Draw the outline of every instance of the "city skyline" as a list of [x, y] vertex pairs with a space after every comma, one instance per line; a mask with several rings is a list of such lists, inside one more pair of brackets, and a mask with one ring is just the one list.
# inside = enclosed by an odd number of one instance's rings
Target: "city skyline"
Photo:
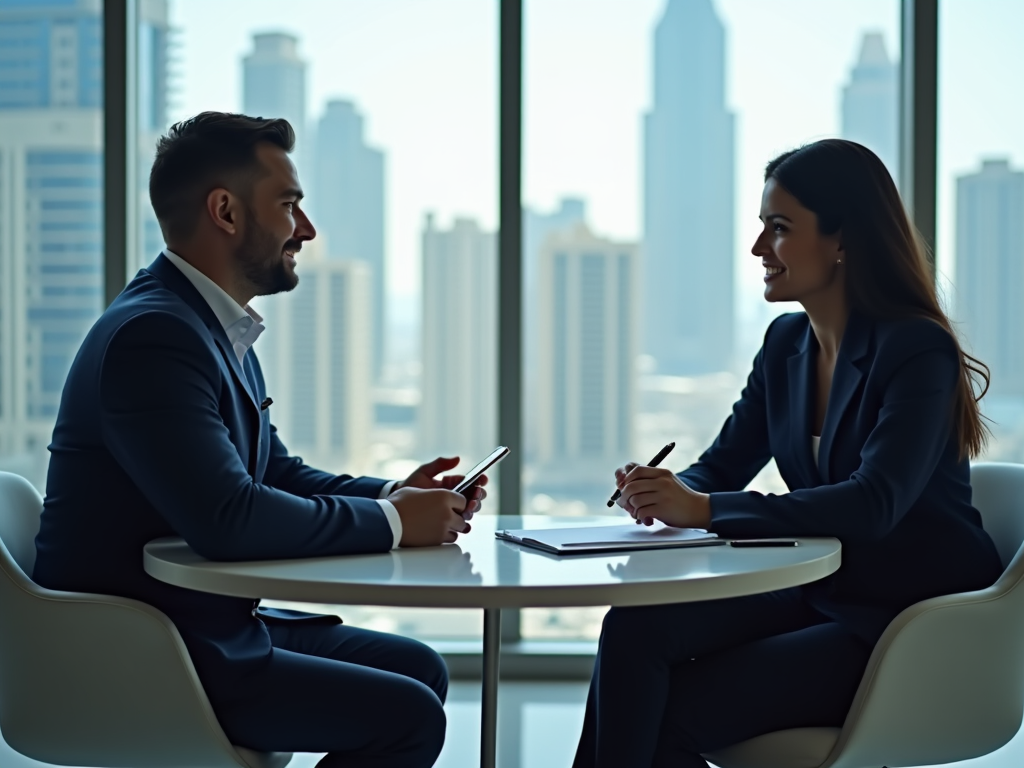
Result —
[[644, 117], [643, 264], [642, 351], [653, 359], [659, 373], [671, 375], [709, 374], [734, 367], [734, 214], [734, 116], [725, 104], [726, 31], [710, 0], [669, 0], [653, 36], [653, 107]]

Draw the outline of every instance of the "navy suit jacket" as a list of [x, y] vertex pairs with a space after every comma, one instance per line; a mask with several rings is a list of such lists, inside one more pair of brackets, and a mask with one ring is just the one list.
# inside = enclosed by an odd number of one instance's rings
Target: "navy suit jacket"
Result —
[[[184, 590], [155, 580], [143, 571], [142, 546], [156, 537], [181, 536], [199, 554], [212, 560], [255, 560], [389, 551], [394, 534], [376, 498], [386, 481], [335, 475], [310, 468], [288, 453], [270, 422], [270, 411], [259, 409], [266, 393], [258, 361], [251, 349], [240, 363], [216, 315], [187, 278], [162, 254], [132, 281], [90, 330], [68, 374], [54, 431], [33, 579], [46, 588], [118, 595], [145, 601], [166, 613], [180, 630], [205, 685], [229, 684], [271, 654], [271, 641], [252, 601]], [[259, 614], [266, 620], [314, 620], [318, 618], [278, 611]]]
[[[843, 544], [841, 569], [827, 579], [804, 588], [816, 609], [839, 621], [873, 644], [891, 619], [904, 608], [928, 597], [988, 587], [1001, 573], [1000, 559], [971, 502], [969, 463], [960, 459], [952, 418], [953, 395], [960, 375], [960, 357], [950, 334], [930, 320], [874, 321], [853, 312], [839, 349], [815, 467], [811, 443], [818, 344], [805, 313], [779, 316], [769, 327], [744, 391], [713, 445], [679, 477], [692, 488], [711, 494], [712, 531], [731, 537], [836, 536]], [[772, 457], [791, 493], [775, 495], [742, 490]]]

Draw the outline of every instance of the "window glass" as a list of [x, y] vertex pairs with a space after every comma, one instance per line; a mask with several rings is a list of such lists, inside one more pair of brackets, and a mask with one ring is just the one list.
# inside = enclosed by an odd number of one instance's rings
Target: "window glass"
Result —
[[[135, 238], [139, 267], [150, 263], [164, 247], [145, 192], [155, 139], [173, 122], [210, 109], [289, 119], [297, 135], [293, 157], [306, 195], [303, 204], [319, 234], [297, 256], [300, 283], [293, 292], [253, 300], [267, 327], [253, 348], [265, 373], [274, 423], [288, 448], [312, 465], [333, 472], [399, 478], [438, 455], [462, 457], [465, 469], [493, 450], [496, 432], [496, 107], [497, 5], [469, 0], [362, 2], [355, 0], [302, 0], [285, 6], [268, 0], [167, 0], [166, 21], [140, 10], [138, 44], [139, 216]], [[432, 637], [471, 637], [480, 634], [480, 613], [333, 607], [359, 625]]]
[[102, 200], [103, 190], [102, 98], [102, 31], [101, 4], [85, 0], [3, 0], [0, 4], [0, 470], [22, 473], [43, 491], [48, 457], [47, 451], [66, 375], [83, 337], [101, 311], [103, 302]]
[[1024, 71], [1024, 53], [1016, 41], [1024, 26], [1024, 6], [1011, 0], [977, 4], [956, 0], [945, 0], [940, 5], [939, 32], [938, 213], [936, 259], [945, 298], [967, 348], [991, 368], [991, 388], [982, 401], [982, 411], [990, 420], [993, 436], [984, 459], [1024, 462], [1024, 357], [1021, 353], [1024, 324], [1021, 296], [1024, 289], [1024, 104], [1006, 94], [1015, 93]]
[[[761, 263], [748, 252], [757, 234], [763, 166], [780, 152], [820, 138], [838, 135], [868, 144], [894, 170], [898, 161], [898, 1], [823, 3], [808, 0], [639, 0], [627, 3], [574, 0], [529, 0], [525, 5], [524, 126], [524, 315], [527, 434], [524, 506], [530, 512], [564, 515], [618, 513], [604, 505], [613, 488], [613, 469], [629, 460], [646, 462], [668, 441], [677, 443], [665, 466], [681, 469], [697, 458], [714, 438], [738, 396], [769, 321], [778, 313], [800, 308], [764, 303]], [[531, 610], [523, 613], [523, 635], [550, 638], [597, 637], [601, 611]], [[772, 463], [751, 484], [762, 491], [786, 490]]]

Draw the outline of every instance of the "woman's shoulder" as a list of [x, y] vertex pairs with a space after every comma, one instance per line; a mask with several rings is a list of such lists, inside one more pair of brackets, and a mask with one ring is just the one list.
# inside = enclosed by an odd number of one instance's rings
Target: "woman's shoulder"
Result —
[[909, 357], [928, 351], [944, 351], [952, 355], [958, 355], [958, 346], [950, 330], [931, 318], [921, 317], [879, 320], [873, 321], [877, 352]]

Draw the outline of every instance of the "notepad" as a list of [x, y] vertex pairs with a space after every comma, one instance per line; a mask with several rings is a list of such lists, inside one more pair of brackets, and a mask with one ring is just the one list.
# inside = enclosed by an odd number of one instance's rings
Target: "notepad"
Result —
[[604, 553], [622, 551], [717, 545], [725, 544], [724, 540], [702, 529], [680, 529], [657, 524], [649, 527], [630, 524], [609, 526], [581, 526], [547, 529], [505, 529], [494, 532], [497, 538], [560, 555]]

